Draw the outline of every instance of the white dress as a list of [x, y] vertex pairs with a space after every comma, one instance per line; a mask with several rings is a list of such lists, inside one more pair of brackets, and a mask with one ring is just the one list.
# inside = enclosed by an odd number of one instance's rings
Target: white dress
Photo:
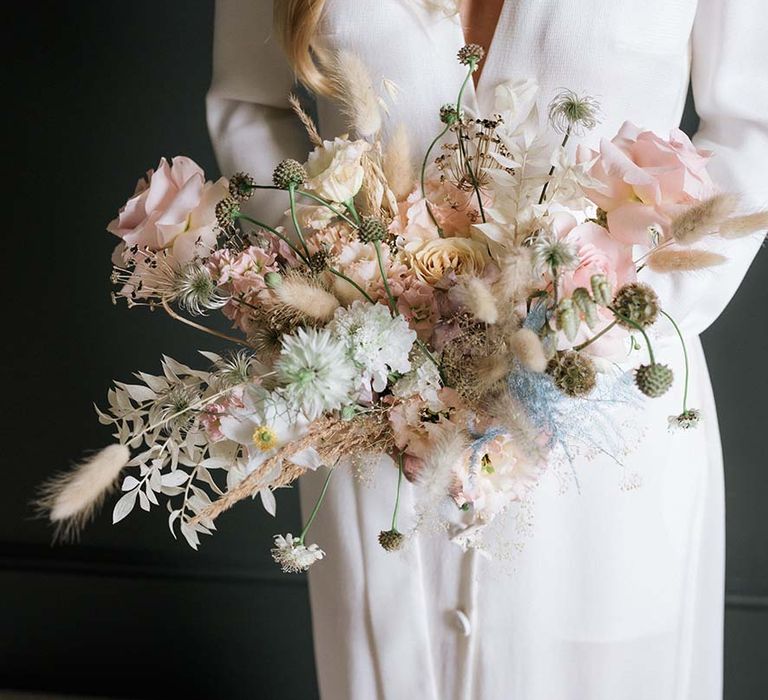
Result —
[[[731, 245], [730, 262], [711, 273], [648, 279], [659, 292], [664, 306], [681, 324], [688, 341], [692, 367], [690, 405], [702, 409], [706, 422], [693, 432], [668, 434], [667, 416], [678, 413], [683, 358], [670, 329], [662, 329], [656, 353], [674, 368], [678, 389], [648, 403], [644, 420], [650, 427], [639, 449], [626, 460], [628, 470], [641, 476], [641, 487], [625, 490], [615, 463], [607, 458], [577, 464], [581, 488], [562, 491], [554, 473], [545, 475], [535, 497], [532, 530], [510, 573], [504, 565], [467, 554], [441, 537], [416, 539], [403, 553], [386, 554], [376, 542], [377, 533], [389, 525], [396, 470], [381, 470], [373, 485], [363, 485], [349, 473], [337, 474], [310, 537], [328, 552], [309, 577], [318, 678], [323, 700], [714, 700], [721, 697], [724, 563], [724, 505], [722, 457], [710, 381], [698, 336], [721, 312], [738, 287], [761, 241], [756, 237]], [[755, 204], [768, 204], [768, 9], [763, 0], [507, 0], [477, 88], [467, 95], [467, 105], [489, 113], [496, 84], [514, 78], [536, 77], [546, 100], [562, 87], [594, 95], [601, 103], [604, 121], [582, 141], [593, 146], [601, 136], [612, 137], [625, 119], [665, 135], [680, 123], [690, 75], [701, 126], [695, 143], [718, 153], [712, 163], [713, 177], [726, 189], [747, 193]], [[208, 100], [210, 129], [223, 173], [246, 169], [259, 181], [268, 181], [275, 164], [285, 156], [304, 160], [309, 147], [285, 100], [293, 78], [271, 33], [272, 0], [218, 0], [216, 10], [214, 77]], [[390, 123], [406, 122], [418, 153], [440, 128], [435, 114], [443, 103], [452, 101], [465, 70], [454, 59], [464, 41], [458, 21], [418, 0], [328, 0], [319, 38], [330, 48], [353, 48], [367, 64], [376, 83], [390, 78], [401, 90]], [[320, 131], [329, 138], [345, 130], [333, 103], [318, 100]], [[278, 220], [286, 204], [270, 193], [255, 203], [262, 219]], [[315, 475], [302, 482], [301, 495], [305, 515], [320, 486]], [[409, 486], [403, 494], [402, 523], [406, 523], [413, 495]]]

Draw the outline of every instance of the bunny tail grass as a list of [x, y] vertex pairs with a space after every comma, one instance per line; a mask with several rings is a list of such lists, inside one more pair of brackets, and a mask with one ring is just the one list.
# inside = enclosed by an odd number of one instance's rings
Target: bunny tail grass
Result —
[[41, 485], [39, 494], [34, 503], [40, 512], [45, 515], [54, 526], [54, 541], [71, 541], [76, 539], [85, 525], [92, 520], [107, 495], [116, 488], [119, 475], [130, 459], [130, 452], [125, 445], [115, 444], [107, 447], [94, 454], [68, 471], [58, 474]]

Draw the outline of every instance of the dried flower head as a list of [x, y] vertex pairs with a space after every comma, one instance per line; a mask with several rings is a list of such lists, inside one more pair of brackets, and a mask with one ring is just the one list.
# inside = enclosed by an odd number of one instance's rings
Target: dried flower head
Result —
[[307, 264], [311, 272], [315, 274], [319, 274], [325, 271], [329, 267], [329, 263], [331, 259], [331, 256], [327, 250], [322, 249], [312, 254], [308, 257]]
[[280, 565], [283, 573], [299, 573], [307, 571], [310, 566], [324, 557], [326, 553], [315, 544], [305, 546], [299, 538], [294, 538], [290, 532], [284, 536], [280, 535], [274, 535], [274, 546], [271, 550], [273, 560]]
[[404, 543], [405, 539], [404, 535], [395, 529], [384, 531], [379, 532], [378, 540], [382, 548], [389, 552], [392, 552], [401, 549]]
[[657, 363], [653, 363], [649, 365], [642, 365], [635, 370], [635, 382], [639, 390], [644, 394], [652, 398], [656, 398], [665, 394], [671, 388], [673, 381], [673, 372], [668, 366]]
[[483, 47], [477, 44], [471, 43], [464, 46], [458, 51], [457, 56], [458, 59], [461, 64], [476, 67], [479, 62], [484, 58], [485, 54]]
[[697, 427], [701, 421], [702, 415], [700, 409], [690, 408], [678, 415], [668, 417], [668, 426], [671, 433], [677, 430], [689, 430]]
[[614, 298], [611, 307], [618, 316], [617, 319], [620, 325], [629, 329], [633, 329], [637, 326], [644, 328], [651, 325], [657, 320], [660, 309], [659, 301], [655, 292], [649, 285], [638, 282], [634, 282], [625, 285], [620, 288]]
[[593, 129], [599, 122], [599, 104], [590, 96], [581, 96], [570, 90], [562, 90], [553, 100], [550, 104], [548, 117], [554, 129], [562, 133], [581, 133]]
[[565, 270], [575, 269], [579, 261], [577, 251], [572, 244], [549, 235], [539, 235], [535, 240], [532, 247], [534, 268], [536, 275], [543, 275], [547, 274], [554, 277], [558, 273]]
[[376, 217], [371, 216], [363, 218], [357, 233], [358, 239], [364, 243], [370, 243], [384, 240], [387, 236], [387, 228], [383, 221]]
[[556, 387], [566, 395], [574, 397], [587, 395], [593, 390], [596, 384], [596, 372], [593, 362], [587, 356], [575, 351], [568, 350], [558, 352], [548, 363], [546, 371], [552, 378]]
[[455, 104], [451, 103], [445, 103], [440, 109], [440, 113], [439, 113], [441, 122], [449, 126], [454, 124], [462, 118], [462, 114], [458, 112]]
[[240, 204], [238, 200], [231, 196], [229, 196], [218, 202], [215, 208], [215, 215], [219, 227], [226, 230], [232, 227], [234, 223], [240, 215]]
[[247, 173], [243, 172], [238, 172], [229, 179], [229, 192], [232, 197], [239, 201], [245, 201], [251, 197], [256, 187], [256, 183], [252, 177]]
[[275, 186], [281, 189], [287, 190], [293, 187], [301, 186], [309, 178], [303, 165], [294, 159], [285, 159], [279, 163], [273, 172], [273, 182]]
[[208, 268], [196, 261], [192, 261], [181, 268], [177, 273], [174, 281], [173, 296], [177, 301], [180, 307], [186, 310], [193, 315], [201, 315], [208, 311], [223, 307], [228, 302], [229, 297], [221, 293]]

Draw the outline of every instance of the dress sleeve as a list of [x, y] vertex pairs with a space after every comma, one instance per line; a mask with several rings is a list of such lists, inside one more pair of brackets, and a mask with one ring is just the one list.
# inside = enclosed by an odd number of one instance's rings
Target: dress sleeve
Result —
[[[764, 0], [699, 0], [692, 38], [692, 86], [696, 110], [700, 118], [700, 127], [693, 140], [697, 147], [715, 152], [708, 169], [720, 190], [743, 196], [744, 210], [765, 209], [768, 205], [768, 8]], [[709, 240], [706, 246], [727, 256], [728, 262], [709, 270], [697, 272], [658, 274], [645, 270], [640, 276], [658, 291], [665, 310], [677, 320], [686, 335], [699, 334], [715, 321], [736, 292], [764, 238], [763, 232], [735, 241]]]
[[[275, 165], [284, 158], [294, 158], [302, 162], [311, 148], [303, 128], [289, 106], [287, 98], [294, 85], [294, 78], [279, 44], [272, 31], [273, 0], [216, 0], [215, 15], [212, 82], [207, 97], [207, 118], [209, 131], [221, 172], [228, 176], [238, 171], [246, 171], [259, 183], [269, 184]], [[256, 192], [247, 205], [248, 212], [271, 226], [278, 223], [287, 207], [287, 202], [272, 190]]]

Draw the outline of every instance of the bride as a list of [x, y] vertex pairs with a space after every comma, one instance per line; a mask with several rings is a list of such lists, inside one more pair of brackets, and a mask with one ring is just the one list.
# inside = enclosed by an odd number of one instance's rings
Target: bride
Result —
[[[714, 402], [699, 334], [717, 318], [739, 285], [760, 243], [756, 238], [733, 243], [729, 261], [712, 275], [658, 276], [643, 272], [686, 335], [691, 363], [690, 400], [706, 417], [697, 430], [668, 434], [666, 416], [680, 412], [671, 394], [646, 404], [648, 430], [639, 448], [626, 459], [628, 472], [638, 474], [638, 488], [624, 488], [608, 456], [577, 464], [581, 488], [563, 491], [554, 472], [548, 472], [536, 490], [530, 534], [511, 572], [439, 538], [420, 537], [398, 556], [386, 553], [375, 542], [381, 523], [388, 521], [396, 472], [380, 471], [374, 484], [363, 484], [350, 473], [339, 474], [312, 531], [330, 555], [309, 574], [315, 649], [321, 696], [326, 700], [513, 700], [714, 700], [721, 697], [724, 559], [723, 468]], [[535, 78], [546, 101], [564, 86], [594, 96], [601, 103], [602, 123], [582, 139], [588, 146], [616, 133], [623, 119], [665, 135], [679, 124], [690, 79], [701, 126], [695, 144], [717, 152], [710, 169], [721, 188], [749, 195], [753, 204], [765, 204], [768, 173], [768, 45], [763, 35], [768, 13], [762, 0], [464, 0], [314, 0], [274, 0], [259, 0], [217, 0], [213, 81], [208, 100], [210, 129], [222, 172], [248, 171], [259, 181], [268, 181], [275, 163], [288, 157], [302, 160], [310, 147], [286, 100], [296, 77], [315, 95], [319, 127], [326, 139], [346, 130], [319, 59], [342, 47], [358, 54], [378, 85], [385, 79], [397, 85], [399, 97], [390, 110], [389, 123], [407, 125], [415, 154], [422, 153], [436, 132], [439, 106], [454, 99], [465, 69], [452, 59], [464, 43], [481, 43], [488, 51], [465, 102], [469, 110], [492, 114], [495, 87], [508, 80]], [[671, 333], [658, 340], [677, 377], [683, 377], [681, 353]], [[254, 198], [260, 219], [278, 221], [283, 212], [274, 198]], [[318, 493], [321, 474], [302, 479], [301, 497], [305, 515]], [[406, 489], [401, 513], [412, 506]]]

